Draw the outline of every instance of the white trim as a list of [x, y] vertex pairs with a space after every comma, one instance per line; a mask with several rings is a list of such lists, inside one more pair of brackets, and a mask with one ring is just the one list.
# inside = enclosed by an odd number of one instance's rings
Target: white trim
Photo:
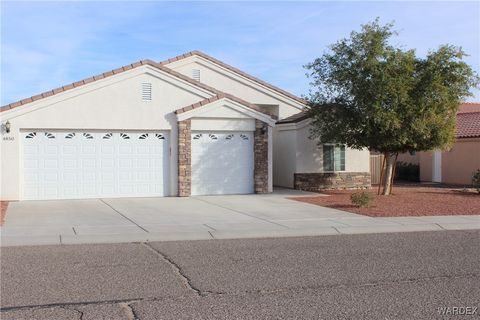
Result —
[[435, 150], [432, 156], [432, 182], [437, 182], [441, 183], [442, 181], [442, 151], [436, 151]]
[[255, 110], [231, 100], [227, 98], [223, 98], [218, 100], [200, 107], [181, 113], [177, 115], [178, 121], [183, 121], [195, 117], [201, 117], [207, 114], [214, 109], [222, 106], [226, 106], [234, 110], [244, 114], [248, 116], [262, 121], [273, 127], [276, 121], [269, 116], [261, 112]]
[[269, 126], [268, 129], [268, 192], [273, 192], [273, 128]]
[[312, 119], [305, 119], [299, 122], [287, 123], [277, 123], [276, 126], [278, 129], [278, 131], [282, 131], [297, 130], [301, 129], [309, 125], [310, 125], [311, 121], [310, 120]]
[[138, 67], [101, 79], [55, 94], [45, 98], [40, 99], [12, 109], [1, 112], [0, 114], [3, 120], [13, 119], [17, 117], [36, 110], [51, 106], [64, 101], [90, 92], [116, 83], [130, 79], [143, 74], [147, 74], [170, 83], [205, 99], [214, 96], [215, 94], [196, 85], [168, 73], [160, 69], [147, 65], [143, 65]]

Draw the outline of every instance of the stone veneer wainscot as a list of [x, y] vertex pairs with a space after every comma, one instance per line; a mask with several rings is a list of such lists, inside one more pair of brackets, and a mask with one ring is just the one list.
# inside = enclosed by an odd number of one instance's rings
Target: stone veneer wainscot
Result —
[[300, 190], [317, 192], [315, 191], [330, 189], [365, 189], [371, 187], [371, 178], [370, 173], [366, 172], [327, 172], [323, 173], [294, 173], [294, 188]]

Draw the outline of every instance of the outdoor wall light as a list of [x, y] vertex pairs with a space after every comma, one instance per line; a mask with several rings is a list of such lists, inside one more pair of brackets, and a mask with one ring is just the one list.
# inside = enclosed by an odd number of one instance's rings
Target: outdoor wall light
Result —
[[266, 133], [268, 129], [268, 125], [264, 123], [261, 130], [262, 134], [265, 134]]
[[7, 120], [5, 124], [4, 123], [5, 128], [5, 132], [8, 133], [10, 133], [11, 127], [11, 125], [9, 121]]

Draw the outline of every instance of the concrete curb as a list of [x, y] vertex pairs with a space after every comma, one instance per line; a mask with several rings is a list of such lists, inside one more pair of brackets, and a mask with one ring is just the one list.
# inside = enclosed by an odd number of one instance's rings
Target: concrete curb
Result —
[[52, 235], [30, 236], [1, 236], [1, 247], [28, 246], [55, 245], [86, 244], [117, 243], [171, 241], [182, 241], [228, 239], [270, 238], [315, 236], [358, 234], [389, 233], [458, 230], [480, 230], [480, 225], [460, 223], [441, 224], [423, 223], [424, 224], [406, 225], [389, 225], [337, 227], [322, 227], [307, 229], [261, 230], [256, 231], [252, 230], [222, 230], [203, 232], [179, 232], [157, 233], [117, 234], [79, 235]]

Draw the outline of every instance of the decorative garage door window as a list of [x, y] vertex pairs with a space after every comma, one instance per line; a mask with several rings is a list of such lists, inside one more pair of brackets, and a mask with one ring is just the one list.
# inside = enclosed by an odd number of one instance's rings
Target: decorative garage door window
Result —
[[87, 132], [70, 130], [66, 132], [37, 130], [22, 133], [24, 154], [23, 159], [23, 198], [30, 200], [117, 197], [133, 197], [164, 196], [169, 194], [169, 149], [168, 132], [103, 132], [91, 131]]
[[253, 132], [235, 132], [231, 133], [207, 132], [201, 133], [192, 133], [192, 195], [225, 194], [242, 194], [253, 193], [253, 170], [254, 166], [253, 143]]

